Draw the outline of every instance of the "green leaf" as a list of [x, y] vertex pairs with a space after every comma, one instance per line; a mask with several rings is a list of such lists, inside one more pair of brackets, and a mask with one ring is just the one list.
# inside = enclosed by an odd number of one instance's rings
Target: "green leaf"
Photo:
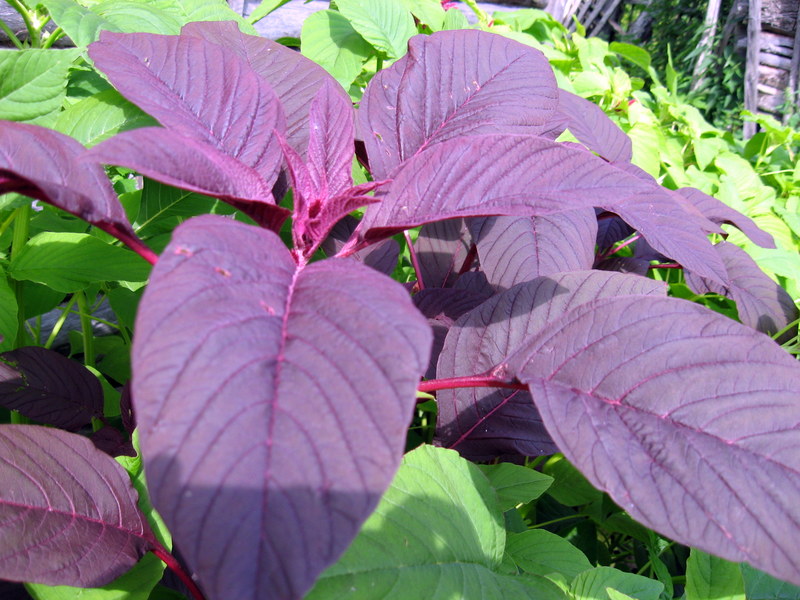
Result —
[[651, 63], [651, 55], [645, 50], [637, 46], [630, 44], [618, 42], [611, 42], [609, 49], [646, 71], [649, 70]]
[[509, 535], [506, 547], [506, 553], [516, 564], [521, 569], [532, 574], [547, 576], [557, 572], [570, 580], [586, 570], [592, 569], [592, 565], [584, 554], [570, 542], [559, 536], [543, 529], [531, 529], [522, 533]]
[[601, 499], [602, 493], [592, 486], [590, 482], [561, 454], [556, 454], [547, 461], [542, 469], [544, 473], [554, 478], [552, 486], [547, 490], [549, 495], [565, 506], [577, 506], [590, 503]]
[[611, 89], [611, 82], [608, 76], [592, 71], [581, 71], [573, 78], [572, 83], [576, 94], [584, 97], [588, 97], [598, 95], [602, 95]]
[[158, 126], [158, 122], [136, 106], [126, 100], [115, 90], [106, 90], [95, 95], [84, 99], [69, 107], [58, 115], [54, 125], [55, 129], [76, 139], [84, 145], [90, 147], [121, 132], [148, 126]]
[[262, 19], [278, 8], [289, 2], [289, 0], [263, 0], [251, 13], [247, 20], [249, 23], [254, 24]]
[[143, 259], [131, 251], [118, 246], [112, 246], [89, 234], [73, 233], [57, 233], [45, 232], [34, 236], [17, 256], [10, 262], [8, 274], [15, 279], [35, 281], [62, 292], [74, 292], [83, 289], [92, 282], [113, 281], [146, 281], [151, 266]]
[[116, 32], [122, 32], [122, 28], [73, 0], [40, 0], [58, 26], [60, 26], [77, 47], [84, 47], [97, 39], [101, 30], [106, 30]]
[[60, 109], [66, 95], [67, 75], [70, 66], [81, 53], [76, 49], [27, 49], [25, 50], [0, 50], [0, 119], [16, 121], [31, 121], [36, 120], [38, 124], [48, 125]]
[[[217, 199], [196, 193], [182, 190], [145, 178], [138, 213], [134, 225], [137, 234], [141, 236], [149, 236], [158, 233], [171, 232], [181, 221], [193, 216], [212, 212], [221, 203]], [[233, 213], [233, 209], [221, 211], [226, 214]], [[224, 205], [227, 209], [230, 205]]]
[[450, 30], [469, 29], [470, 25], [465, 16], [458, 8], [451, 8], [446, 11], [444, 21], [442, 26], [442, 30]]
[[164, 564], [152, 554], [148, 553], [128, 572], [101, 588], [79, 588], [67, 586], [50, 586], [39, 584], [26, 584], [25, 586], [34, 600], [148, 600], [151, 592], [163, 575]]
[[747, 564], [740, 564], [747, 600], [797, 600], [800, 596], [800, 587], [791, 584], [777, 579], [761, 571], [754, 568]]
[[445, 12], [441, 4], [440, 0], [401, 0], [401, 4], [417, 18], [422, 24], [426, 25], [433, 31], [438, 31], [442, 29], [445, 17]]
[[498, 508], [494, 491], [479, 469], [453, 451], [429, 446], [422, 446], [407, 454], [392, 484], [356, 539], [337, 564], [325, 571], [306, 600], [317, 600], [346, 597], [352, 600], [405, 600], [409, 598], [425, 598], [429, 600], [449, 600], [453, 598], [478, 598], [490, 600], [529, 598], [565, 600], [565, 595], [556, 585], [541, 577], [504, 575], [502, 569], [505, 534], [502, 515]]
[[337, 0], [337, 6], [341, 14], [349, 20], [355, 30], [359, 32], [364, 39], [380, 52], [392, 59], [402, 57], [406, 53], [408, 39], [417, 34], [417, 30], [411, 13], [395, 0]]
[[334, 11], [324, 10], [312, 14], [304, 21], [301, 33], [301, 53], [327, 70], [346, 90], [360, 73], [364, 63], [373, 53], [372, 46], [357, 32], [343, 15]]
[[664, 587], [662, 583], [642, 576], [624, 572], [608, 567], [598, 567], [579, 574], [572, 582], [570, 590], [575, 600], [611, 600], [606, 588], [611, 588], [638, 600], [658, 600]]
[[494, 465], [477, 465], [481, 470], [497, 493], [500, 509], [504, 511], [511, 509], [522, 503], [528, 503], [542, 495], [552, 484], [553, 478], [528, 468], [510, 463], [501, 463]]
[[14, 348], [18, 326], [18, 308], [15, 294], [4, 273], [0, 272], [0, 338], [0, 351], [6, 351]]
[[686, 600], [745, 600], [745, 592], [744, 583], [739, 564], [730, 562], [693, 548], [687, 561], [686, 580]]

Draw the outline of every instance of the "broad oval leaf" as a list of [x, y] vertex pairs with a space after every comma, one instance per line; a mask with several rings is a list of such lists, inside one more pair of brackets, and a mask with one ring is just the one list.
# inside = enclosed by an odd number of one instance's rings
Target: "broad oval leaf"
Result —
[[337, 8], [347, 19], [358, 33], [377, 50], [391, 59], [398, 58], [405, 54], [408, 40], [418, 32], [412, 15], [405, 7], [402, 2], [388, 2], [384, 0], [343, 0], [337, 3]]
[[[577, 271], [542, 277], [513, 287], [493, 297], [460, 318], [449, 330], [438, 362], [436, 378], [444, 378], [485, 373], [500, 365], [523, 343], [553, 319], [574, 307], [598, 298], [626, 294], [665, 294], [664, 284], [640, 277], [599, 271]], [[462, 388], [453, 390], [442, 390], [437, 393], [439, 410], [436, 434], [437, 443], [457, 450], [466, 457], [476, 460], [491, 460], [499, 456], [515, 460], [521, 457], [553, 453], [558, 450], [543, 427], [530, 393], [517, 390], [497, 390], [485, 388]]]
[[452, 286], [458, 276], [472, 245], [472, 240], [468, 229], [463, 219], [451, 219], [427, 224], [422, 226], [414, 243], [414, 248], [420, 268], [420, 286], [424, 288], [443, 288]]
[[538, 217], [498, 217], [478, 218], [470, 220], [470, 228], [477, 247], [481, 268], [490, 283], [500, 290], [508, 289], [519, 283], [529, 281], [537, 277], [562, 272], [590, 269], [594, 261], [594, 248], [597, 235], [597, 220], [593, 209], [586, 208]]
[[431, 339], [430, 329], [400, 285], [355, 261], [328, 259], [299, 268], [277, 234], [220, 217], [206, 215], [180, 225], [159, 261], [139, 307], [133, 351], [133, 398], [153, 501], [210, 598], [301, 598], [317, 577], [347, 547], [389, 483], [401, 458], [420, 374], [426, 369]]
[[7, 580], [85, 587], [100, 587], [127, 571], [156, 543], [152, 531], [137, 506], [137, 495], [125, 470], [110, 457], [95, 448], [89, 439], [60, 430], [30, 425], [0, 425], [0, 478], [3, 482], [0, 490], [0, 577]]
[[565, 600], [567, 595], [551, 582], [540, 576], [521, 577], [504, 573], [502, 567], [505, 533], [502, 514], [495, 491], [477, 466], [459, 457], [455, 452], [423, 445], [407, 454], [394, 480], [377, 508], [340, 561], [325, 571], [307, 600], [324, 600], [347, 597], [356, 600], [405, 600], [411, 598], [450, 600], [454, 598], [482, 598], [494, 600], [516, 600], [522, 598], [534, 598], [542, 600]]
[[53, 425], [64, 429], [73, 430], [89, 423], [93, 417], [103, 417], [103, 391], [97, 377], [80, 364], [54, 351], [39, 347], [24, 347], [0, 354], [0, 404], [42, 424]]
[[[359, 119], [373, 175], [380, 180], [389, 177], [397, 166], [433, 144], [466, 135], [493, 133], [541, 134], [554, 113], [559, 99], [553, 70], [542, 53], [528, 46], [495, 34], [474, 30], [436, 32], [429, 36], [416, 36], [410, 40], [408, 54], [389, 68], [377, 74], [367, 87], [359, 109]], [[421, 106], [419, 98], [426, 99]]]
[[770, 334], [780, 331], [798, 318], [798, 311], [790, 295], [779, 285], [765, 274], [748, 254], [737, 246], [728, 242], [722, 242], [714, 246], [727, 267], [730, 282], [729, 286], [723, 287], [699, 277], [689, 271], [684, 272], [687, 285], [697, 294], [712, 293], [727, 296], [735, 301], [740, 319], [743, 323], [759, 331]]
[[[321, 67], [297, 52], [271, 40], [241, 33], [234, 22], [195, 22], [184, 25], [180, 35], [198, 38], [208, 43], [216, 44], [236, 53], [262, 78], [267, 81], [279, 99], [285, 113], [287, 142], [305, 158], [309, 135], [309, 111], [314, 97], [321, 86], [326, 82], [334, 82], [334, 78]], [[343, 100], [350, 102], [349, 95], [339, 86], [334, 86]]]
[[630, 161], [632, 157], [632, 144], [630, 138], [595, 104], [581, 97], [559, 88], [558, 113], [566, 117], [568, 130], [583, 144], [589, 149], [611, 162], [622, 161]]
[[604, 490], [638, 521], [675, 540], [734, 561], [745, 561], [786, 581], [800, 583], [800, 560], [796, 551], [800, 528], [800, 507], [795, 500], [800, 492], [800, 365], [768, 337], [698, 305], [674, 298], [623, 297], [599, 300], [579, 306], [549, 324], [506, 362], [508, 369], [529, 386], [548, 431], [562, 451], [597, 488]]

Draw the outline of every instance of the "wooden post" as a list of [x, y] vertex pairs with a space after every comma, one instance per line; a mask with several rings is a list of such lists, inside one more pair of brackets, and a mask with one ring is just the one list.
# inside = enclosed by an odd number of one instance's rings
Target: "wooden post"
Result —
[[700, 49], [695, 65], [692, 78], [691, 90], [694, 91], [700, 88], [704, 80], [704, 76], [708, 60], [711, 53], [713, 40], [716, 34], [721, 4], [721, 0], [709, 0], [704, 22], [704, 29], [699, 43]]
[[[789, 88], [791, 95], [791, 100], [793, 104], [793, 112], [797, 112], [800, 107], [800, 100], [798, 97], [798, 72], [800, 69], [800, 10], [798, 10], [795, 25], [793, 46], [789, 82]], [[784, 111], [783, 119], [784, 125], [789, 121], [790, 111]]]
[[[745, 76], [745, 109], [755, 113], [758, 108], [758, 88], [759, 66], [761, 19], [761, 0], [749, 0], [747, 39], [747, 52]], [[744, 139], [748, 139], [756, 133], [756, 124], [747, 120], [743, 126]]]

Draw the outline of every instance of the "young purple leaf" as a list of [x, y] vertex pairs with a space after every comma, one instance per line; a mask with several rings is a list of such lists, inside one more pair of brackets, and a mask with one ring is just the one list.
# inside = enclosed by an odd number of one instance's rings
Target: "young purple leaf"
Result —
[[0, 406], [18, 411], [23, 415], [40, 423], [54, 426], [69, 430], [76, 430], [90, 422], [92, 417], [103, 417], [103, 391], [98, 379], [82, 365], [65, 357], [54, 351], [38, 347], [25, 347], [0, 354]]
[[181, 31], [181, 37], [192, 37], [221, 46], [235, 53], [248, 63], [257, 74], [268, 82], [279, 98], [285, 112], [286, 124], [285, 136], [288, 142], [302, 157], [306, 157], [309, 135], [309, 111], [318, 90], [324, 85], [333, 84], [332, 90], [345, 102], [350, 103], [349, 96], [323, 68], [290, 48], [264, 38], [243, 34], [234, 22], [193, 22], [184, 26]]
[[110, 457], [99, 450], [86, 438], [60, 430], [28, 425], [0, 425], [0, 481], [0, 570], [0, 578], [15, 581], [84, 587], [101, 587], [129, 570], [156, 542], [146, 520], [137, 507], [137, 495], [125, 470]]
[[377, 179], [389, 178], [399, 165], [434, 144], [468, 135], [490, 133], [541, 134], [547, 129], [548, 121], [554, 116], [558, 100], [558, 92], [552, 69], [542, 53], [518, 42], [490, 33], [472, 30], [438, 32], [428, 36], [417, 36], [409, 40], [408, 54], [387, 69], [378, 73], [367, 87], [359, 111], [359, 119], [372, 173]]
[[133, 350], [133, 396], [153, 503], [163, 516], [179, 548], [211, 598], [301, 598], [321, 572], [347, 547], [391, 480], [401, 458], [419, 376], [426, 369], [431, 341], [431, 330], [399, 284], [354, 261], [330, 259], [299, 267], [276, 234], [220, 217], [207, 216], [191, 219], [175, 230], [139, 306]]
[[766, 336], [696, 304], [677, 299], [638, 296], [597, 300], [577, 307], [549, 323], [503, 364], [511, 374], [528, 384], [546, 428], [564, 454], [598, 488], [604, 490], [634, 518], [665, 536], [736, 562], [745, 561], [781, 579], [800, 584], [800, 562], [796, 550], [800, 529], [800, 505], [795, 501], [800, 493], [800, 402], [800, 364]]
[[79, 160], [87, 150], [74, 139], [55, 131], [34, 125], [4, 121], [0, 121], [0, 193], [17, 192], [53, 205], [82, 219], [118, 238], [152, 264], [156, 262], [157, 256], [135, 235], [124, 211], [102, 167]]
[[798, 318], [798, 311], [790, 295], [780, 286], [765, 274], [745, 251], [728, 242], [722, 242], [713, 247], [719, 253], [727, 268], [730, 281], [729, 286], [723, 287], [698, 277], [689, 271], [684, 272], [687, 285], [697, 294], [712, 293], [727, 296], [736, 302], [740, 320], [746, 325], [764, 333], [771, 334], [781, 330]]
[[[516, 348], [554, 319], [574, 307], [598, 298], [625, 294], [664, 295], [666, 290], [663, 284], [644, 278], [597, 271], [578, 271], [538, 278], [515, 286], [503, 293], [493, 297], [463, 316], [451, 327], [439, 358], [436, 378], [446, 378], [495, 371]], [[458, 450], [464, 456], [478, 460], [490, 460], [500, 457], [517, 460], [521, 457], [553, 453], [557, 450], [542, 424], [530, 394], [524, 391], [471, 388], [438, 391], [439, 413], [436, 438], [438, 444]], [[504, 377], [502, 368], [496, 375]]]
[[632, 157], [632, 144], [630, 138], [595, 104], [581, 97], [559, 88], [558, 113], [564, 116], [567, 122], [567, 127], [574, 136], [590, 150], [596, 153], [610, 162], [629, 162]]
[[597, 220], [593, 209], [586, 208], [578, 210], [537, 217], [493, 217], [470, 219], [469, 226], [476, 244], [482, 270], [491, 284], [498, 290], [507, 289], [540, 276], [561, 272], [591, 269], [594, 261], [594, 244], [597, 234]]

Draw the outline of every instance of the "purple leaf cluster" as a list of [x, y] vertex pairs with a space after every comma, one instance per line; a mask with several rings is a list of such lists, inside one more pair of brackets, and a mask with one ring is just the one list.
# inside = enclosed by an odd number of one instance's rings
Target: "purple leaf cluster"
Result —
[[[729, 223], [766, 247], [773, 241], [750, 220], [695, 190], [668, 191], [630, 163], [630, 141], [597, 107], [559, 89], [542, 53], [503, 37], [470, 29], [411, 38], [408, 54], [371, 80], [357, 113], [336, 81], [298, 54], [239, 32], [232, 23], [194, 23], [177, 36], [104, 33], [88, 53], [119, 91], [159, 121], [160, 127], [123, 132], [87, 151], [47, 130], [5, 123], [0, 131], [0, 190], [14, 189], [60, 206], [127, 240], [132, 233], [98, 163], [127, 166], [161, 182], [222, 199], [252, 218], [258, 227], [218, 216], [196, 216], [177, 228], [157, 263], [140, 304], [133, 347], [132, 398], [151, 498], [208, 599], [302, 598], [317, 578], [345, 550], [389, 484], [400, 461], [418, 390], [436, 392], [439, 409], [436, 442], [476, 460], [513, 459], [561, 451], [597, 486], [644, 524], [676, 539], [800, 584], [800, 563], [793, 549], [800, 534], [800, 366], [761, 331], [776, 332], [797, 317], [791, 302], [740, 250], [708, 240]], [[645, 276], [655, 261], [684, 269], [694, 291], [727, 295], [736, 301], [742, 324], [683, 300], [666, 297], [666, 286]], [[70, 507], [68, 517], [114, 523], [124, 561], [78, 580], [94, 584], [129, 567], [150, 539], [131, 514], [97, 517]], [[21, 535], [12, 525], [0, 527], [0, 574], [9, 579], [57, 582], [44, 570], [50, 559], [15, 562], [9, 549]], [[32, 512], [59, 503], [24, 486], [52, 476], [16, 458], [5, 479], [10, 496], [18, 486]], [[405, 287], [389, 278], [400, 252], [393, 235], [419, 225], [419, 235], [409, 250], [418, 281]], [[373, 182], [354, 187], [351, 175], [357, 130]], [[103, 479], [79, 441], [60, 433], [54, 440], [80, 449], [78, 477]], [[1, 431], [9, 453], [28, 451], [27, 427]], [[111, 548], [100, 526], [68, 539]], [[293, 248], [287, 248], [275, 231], [290, 217]], [[282, 206], [284, 180], [293, 186], [293, 207]], [[97, 504], [129, 494], [109, 486]], [[33, 150], [15, 151], [22, 137], [40, 141]], [[566, 127], [580, 143], [555, 142]], [[26, 542], [34, 553], [48, 542], [35, 537]], [[23, 370], [7, 362], [7, 382]], [[312, 260], [320, 247], [329, 257]], [[77, 495], [75, 483], [60, 488]]]

